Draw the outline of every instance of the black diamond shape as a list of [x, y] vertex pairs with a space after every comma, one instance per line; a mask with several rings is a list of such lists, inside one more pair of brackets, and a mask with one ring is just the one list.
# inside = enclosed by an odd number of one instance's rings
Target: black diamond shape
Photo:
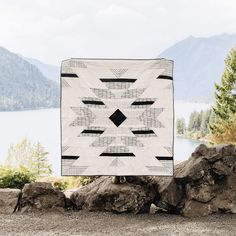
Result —
[[124, 120], [127, 118], [118, 108], [109, 118], [117, 127], [121, 125], [120, 124], [124, 122]]

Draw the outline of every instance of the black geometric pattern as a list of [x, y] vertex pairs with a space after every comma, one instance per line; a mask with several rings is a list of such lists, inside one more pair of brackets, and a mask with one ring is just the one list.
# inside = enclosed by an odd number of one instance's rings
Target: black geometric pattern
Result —
[[127, 117], [118, 109], [108, 118], [118, 127], [124, 122]]

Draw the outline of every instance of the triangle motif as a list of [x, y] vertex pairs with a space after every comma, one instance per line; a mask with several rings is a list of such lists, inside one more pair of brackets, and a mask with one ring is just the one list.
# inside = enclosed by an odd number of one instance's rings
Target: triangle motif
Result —
[[114, 167], [124, 166], [125, 165], [119, 158], [115, 158], [110, 164], [109, 166]]
[[111, 72], [118, 78], [119, 78], [129, 70], [126, 68], [121, 68], [119, 69], [110, 69]]

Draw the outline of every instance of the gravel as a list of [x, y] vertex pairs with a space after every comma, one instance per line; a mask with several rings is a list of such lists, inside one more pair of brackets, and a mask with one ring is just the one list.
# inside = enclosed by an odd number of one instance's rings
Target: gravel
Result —
[[65, 236], [69, 235], [86, 236], [98, 236], [103, 235], [120, 236], [159, 235], [223, 235], [225, 236], [236, 235], [236, 215], [230, 214], [220, 214], [197, 218], [185, 218], [177, 215], [157, 214], [141, 214], [137, 215], [131, 214], [116, 214], [105, 212], [68, 211], [66, 212], [28, 213], [24, 214], [17, 213], [9, 215], [0, 215], [0, 235], [8, 236], [25, 236], [29, 235], [44, 236], [61, 235]]

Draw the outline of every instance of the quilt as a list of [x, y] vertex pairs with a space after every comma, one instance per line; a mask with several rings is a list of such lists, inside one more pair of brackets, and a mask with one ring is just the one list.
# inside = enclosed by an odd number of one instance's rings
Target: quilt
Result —
[[173, 107], [173, 61], [161, 58], [155, 59], [81, 59], [74, 58], [62, 61], [61, 70], [61, 168], [63, 176], [72, 175], [115, 175], [119, 176], [136, 175], [148, 175], [171, 176], [173, 172], [173, 124], [174, 118]]

